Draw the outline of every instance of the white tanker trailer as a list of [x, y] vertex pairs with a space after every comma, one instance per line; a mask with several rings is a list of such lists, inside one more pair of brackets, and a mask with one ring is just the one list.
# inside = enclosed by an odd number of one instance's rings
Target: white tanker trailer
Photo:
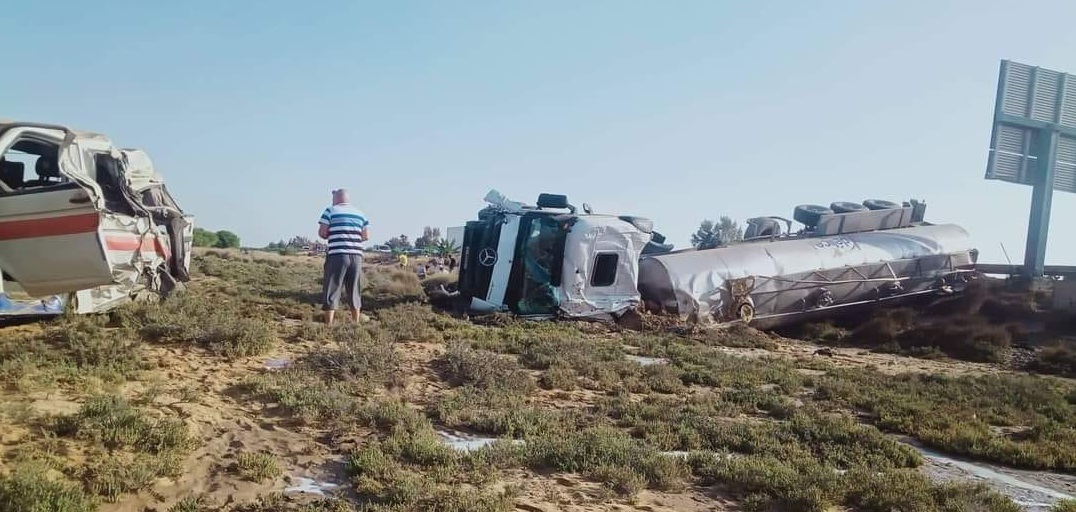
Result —
[[749, 218], [743, 240], [708, 249], [672, 250], [647, 218], [594, 214], [586, 204], [581, 214], [561, 195], [541, 194], [535, 207], [508, 200], [494, 190], [485, 196], [490, 205], [464, 227], [458, 296], [461, 304], [472, 313], [508, 312], [527, 317], [595, 319], [621, 322], [637, 319], [639, 311], [673, 315], [685, 320], [702, 323], [744, 322], [764, 329], [816, 318], [832, 316], [856, 308], [898, 303], [923, 295], [956, 293], [973, 274], [978, 253], [965, 229], [953, 224], [934, 225], [923, 221], [926, 204], [916, 201], [900, 204], [875, 199], [857, 203], [833, 203], [829, 208], [815, 205], [796, 206], [794, 217], [804, 227], [792, 233], [792, 221], [778, 217]]

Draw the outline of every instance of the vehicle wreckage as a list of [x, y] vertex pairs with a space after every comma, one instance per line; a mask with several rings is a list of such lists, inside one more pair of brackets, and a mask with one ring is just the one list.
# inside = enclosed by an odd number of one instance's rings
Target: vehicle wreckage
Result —
[[190, 252], [193, 241], [193, 217], [181, 211], [144, 150], [115, 148], [107, 136], [58, 125], [0, 120], [0, 268], [3, 274], [3, 285], [0, 289], [0, 318], [60, 315], [68, 306], [76, 313], [103, 312], [134, 298], [166, 294], [189, 279]]
[[563, 195], [540, 194], [536, 206], [510, 201], [494, 189], [484, 198], [489, 205], [464, 227], [458, 291], [452, 293], [461, 308], [473, 314], [505, 312], [524, 317], [590, 319], [637, 325], [640, 311], [675, 316], [684, 321], [706, 324], [744, 323], [761, 328], [774, 328], [812, 319], [829, 317], [858, 308], [898, 304], [920, 296], [957, 294], [974, 275], [978, 252], [966, 230], [955, 224], [934, 224], [924, 221], [926, 202], [912, 200], [901, 204], [880, 200], [796, 206], [793, 217], [803, 227], [793, 232], [793, 221], [778, 216], [747, 219], [743, 240], [704, 249], [674, 249], [646, 217], [596, 214], [585, 203], [581, 214]]

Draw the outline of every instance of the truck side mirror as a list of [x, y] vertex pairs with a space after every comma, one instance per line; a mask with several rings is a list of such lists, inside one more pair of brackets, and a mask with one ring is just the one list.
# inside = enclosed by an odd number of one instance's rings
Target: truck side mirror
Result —
[[566, 195], [556, 194], [541, 193], [538, 198], [537, 205], [540, 208], [568, 209], [570, 207]]

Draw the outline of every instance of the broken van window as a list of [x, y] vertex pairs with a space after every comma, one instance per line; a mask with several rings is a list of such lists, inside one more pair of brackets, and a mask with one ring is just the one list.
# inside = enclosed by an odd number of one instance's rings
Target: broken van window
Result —
[[58, 164], [59, 146], [53, 143], [43, 141], [33, 138], [24, 138], [17, 141], [8, 148], [0, 158], [0, 180], [9, 188], [17, 192], [26, 190], [50, 187], [69, 183], [68, 179], [60, 173]]
[[93, 155], [95, 170], [95, 180], [100, 187], [105, 200], [105, 205], [107, 209], [113, 212], [128, 215], [135, 215], [134, 209], [124, 194], [123, 187], [123, 179], [119, 161], [107, 153], [96, 153]]

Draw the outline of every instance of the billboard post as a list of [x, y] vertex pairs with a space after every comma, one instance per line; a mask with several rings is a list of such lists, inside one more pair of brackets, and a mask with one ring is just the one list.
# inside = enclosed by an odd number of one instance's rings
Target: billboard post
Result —
[[1032, 186], [1032, 196], [1023, 269], [1025, 277], [1043, 277], [1053, 190], [1076, 193], [1076, 80], [1070, 80], [1068, 74], [1003, 59], [1000, 68], [986, 179]]
[[1054, 180], [1054, 160], [1056, 153], [1058, 134], [1056, 132], [1045, 135], [1046, 142], [1042, 144], [1037, 156], [1038, 174], [1033, 185], [1030, 216], [1028, 226], [1028, 233], [1024, 258], [1025, 275], [1032, 277], [1042, 276], [1044, 272], [1046, 249], [1052, 205], [1053, 188], [1051, 185]]

